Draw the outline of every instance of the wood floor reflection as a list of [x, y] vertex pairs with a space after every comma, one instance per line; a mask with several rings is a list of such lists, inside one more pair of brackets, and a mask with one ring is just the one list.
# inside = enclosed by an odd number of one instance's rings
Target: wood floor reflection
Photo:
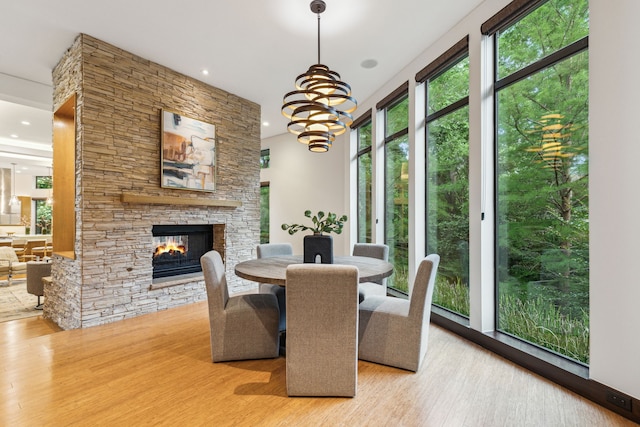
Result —
[[353, 398], [289, 398], [286, 394], [285, 358], [213, 364], [210, 360], [208, 323], [206, 303], [199, 303], [102, 326], [79, 330], [63, 331], [39, 317], [0, 323], [0, 353], [2, 361], [0, 388], [0, 426], [42, 425], [125, 426], [154, 425], [329, 426], [631, 426], [635, 424], [432, 324], [426, 362], [417, 374], [360, 361], [357, 396]]

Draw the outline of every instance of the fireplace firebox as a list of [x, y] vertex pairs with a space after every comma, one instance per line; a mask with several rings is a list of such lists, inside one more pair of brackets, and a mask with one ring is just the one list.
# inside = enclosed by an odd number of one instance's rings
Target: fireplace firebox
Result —
[[200, 257], [214, 247], [214, 226], [210, 224], [202, 225], [156, 225], [152, 226], [153, 244], [153, 278], [159, 278], [201, 272]]

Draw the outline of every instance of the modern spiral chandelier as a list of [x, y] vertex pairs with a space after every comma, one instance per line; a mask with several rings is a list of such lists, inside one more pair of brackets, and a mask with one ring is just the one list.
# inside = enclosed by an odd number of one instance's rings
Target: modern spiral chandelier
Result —
[[357, 109], [357, 102], [351, 95], [351, 89], [350, 85], [340, 80], [339, 74], [320, 62], [320, 14], [326, 10], [326, 3], [321, 0], [313, 0], [310, 5], [311, 11], [317, 14], [318, 28], [318, 40], [317, 44], [318, 56], [317, 64], [310, 66], [306, 73], [299, 75], [295, 82], [296, 90], [286, 93], [283, 99], [282, 114], [290, 120], [287, 126], [288, 131], [296, 135], [298, 142], [308, 145], [309, 150], [313, 152], [327, 152], [337, 136], [343, 134], [353, 122], [352, 113]]

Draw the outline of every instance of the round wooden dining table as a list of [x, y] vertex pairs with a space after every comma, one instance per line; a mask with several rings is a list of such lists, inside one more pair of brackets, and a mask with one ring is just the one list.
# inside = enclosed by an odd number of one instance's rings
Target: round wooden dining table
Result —
[[[303, 256], [280, 256], [248, 260], [236, 264], [235, 269], [235, 274], [240, 277], [245, 279], [262, 283], [269, 283], [282, 286], [286, 286], [286, 271], [288, 266], [292, 264], [303, 264]], [[391, 275], [393, 271], [393, 265], [386, 261], [370, 257], [354, 256], [334, 256], [334, 264], [348, 265], [357, 266], [359, 273], [359, 278], [360, 282], [367, 282], [380, 280]]]

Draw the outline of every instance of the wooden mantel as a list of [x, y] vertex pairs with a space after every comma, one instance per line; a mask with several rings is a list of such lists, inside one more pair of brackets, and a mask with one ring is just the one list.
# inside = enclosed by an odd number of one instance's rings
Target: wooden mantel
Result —
[[242, 202], [235, 200], [226, 200], [186, 198], [171, 196], [144, 196], [123, 192], [121, 196], [121, 201], [124, 203], [147, 204], [159, 204], [180, 205], [203, 206], [230, 207], [236, 208], [242, 206]]

